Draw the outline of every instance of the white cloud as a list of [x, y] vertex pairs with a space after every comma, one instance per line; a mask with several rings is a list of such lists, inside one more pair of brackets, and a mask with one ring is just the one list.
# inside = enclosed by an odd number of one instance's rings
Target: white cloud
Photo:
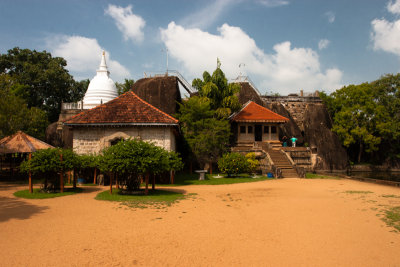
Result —
[[325, 13], [324, 14], [327, 19], [329, 23], [333, 23], [335, 20], [335, 13], [331, 11], [329, 11]]
[[[101, 55], [103, 50], [96, 39], [79, 36], [73, 36], [59, 35], [57, 36], [47, 38], [47, 45], [53, 56], [63, 57], [67, 62], [67, 68], [74, 76], [76, 80], [91, 78], [95, 75], [100, 63]], [[106, 61], [110, 72], [110, 76], [116, 81], [120, 81], [125, 78], [129, 78], [130, 74], [128, 70], [118, 62], [110, 58], [110, 53], [106, 51]]]
[[267, 7], [274, 7], [288, 5], [289, 3], [289, 1], [283, 0], [258, 0], [257, 2]]
[[321, 72], [318, 54], [310, 48], [292, 48], [290, 42], [277, 43], [273, 48], [275, 53], [267, 54], [256, 45], [255, 41], [238, 27], [234, 27], [224, 24], [218, 30], [220, 34], [214, 35], [199, 29], [186, 29], [171, 22], [166, 29], [161, 29], [161, 36], [164, 43], [170, 52], [170, 56], [180, 62], [192, 77], [201, 77], [203, 70], [213, 71], [216, 67], [217, 56], [221, 61], [223, 70], [228, 78], [236, 78], [239, 73], [239, 64], [245, 63], [246, 71], [263, 91], [269, 90], [278, 91], [283, 94], [293, 92], [297, 92], [301, 89], [312, 91], [317, 90], [329, 90], [341, 88], [342, 71], [334, 68]]
[[394, 14], [400, 14], [400, 0], [396, 0], [396, 1], [393, 2], [393, 1], [388, 2], [387, 7], [388, 11]]
[[322, 39], [318, 42], [318, 46], [319, 50], [321, 50], [327, 48], [330, 43], [330, 41], [326, 39]]
[[224, 11], [227, 11], [228, 6], [239, 1], [237, 0], [217, 0], [207, 4], [204, 8], [183, 18], [180, 23], [190, 28], [199, 28], [203, 29], [208, 27], [214, 23]]
[[123, 34], [125, 40], [130, 40], [139, 42], [143, 40], [144, 36], [143, 29], [145, 25], [145, 20], [141, 17], [132, 13], [132, 6], [130, 5], [124, 8], [122, 7], [110, 4], [106, 10], [105, 9], [105, 14], [111, 16], [115, 21], [117, 27]]
[[[392, 53], [400, 57], [400, 20], [395, 20], [393, 23], [383, 18], [381, 19], [374, 19], [371, 23], [372, 27], [371, 38], [373, 42], [373, 50], [381, 50], [387, 52]], [[389, 2], [387, 6], [388, 11], [395, 14], [400, 14], [400, 0], [395, 1], [397, 2]]]

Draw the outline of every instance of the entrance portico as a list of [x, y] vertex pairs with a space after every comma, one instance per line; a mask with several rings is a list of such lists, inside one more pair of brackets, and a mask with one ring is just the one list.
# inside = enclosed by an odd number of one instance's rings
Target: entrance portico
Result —
[[261, 142], [275, 141], [279, 141], [279, 124], [286, 123], [288, 119], [274, 112], [251, 101], [248, 101], [240, 111], [230, 117], [233, 129], [236, 143]]

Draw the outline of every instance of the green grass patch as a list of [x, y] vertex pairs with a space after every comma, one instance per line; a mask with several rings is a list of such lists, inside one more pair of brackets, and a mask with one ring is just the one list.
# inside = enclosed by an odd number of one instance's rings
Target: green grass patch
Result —
[[[79, 184], [77, 183], [78, 186], [97, 186], [97, 184], [89, 183]], [[65, 186], [73, 186], [73, 184], [71, 183], [66, 183]]]
[[34, 188], [33, 193], [29, 193], [29, 190], [24, 190], [18, 191], [14, 193], [14, 196], [27, 199], [43, 199], [59, 197], [63, 196], [72, 195], [78, 193], [80, 193], [84, 190], [81, 188], [65, 188], [63, 193], [60, 192], [50, 193], [43, 192], [39, 189], [35, 189]]
[[311, 173], [306, 173], [306, 174], [305, 178], [310, 179], [338, 179], [338, 180], [342, 178], [335, 176], [324, 175]]
[[374, 192], [371, 191], [361, 191], [351, 190], [347, 190], [349, 191], [345, 191], [344, 193], [351, 194], [369, 194]]
[[176, 173], [174, 184], [158, 184], [158, 186], [174, 186], [197, 185], [217, 185], [228, 184], [243, 183], [263, 181], [272, 178], [268, 178], [265, 176], [261, 176], [256, 178], [252, 178], [252, 176], [248, 174], [241, 174], [234, 177], [227, 178], [226, 175], [220, 174], [223, 178], [213, 178], [219, 174], [216, 173], [211, 175], [206, 173], [205, 180], [199, 181], [199, 174], [195, 173], [191, 174], [185, 173]]
[[400, 195], [396, 195], [390, 194], [392, 195], [381, 195], [381, 197], [390, 198], [400, 198]]
[[133, 208], [146, 208], [150, 206], [156, 208], [163, 208], [181, 200], [187, 197], [194, 197], [194, 194], [186, 195], [176, 192], [164, 190], [149, 190], [149, 195], [144, 195], [144, 190], [140, 190], [134, 194], [124, 194], [122, 190], [114, 189], [111, 195], [108, 190], [102, 192], [97, 195], [95, 199], [99, 200], [110, 201], [115, 201]]
[[400, 206], [395, 206], [397, 207], [392, 207], [387, 210], [385, 210], [385, 217], [381, 219], [386, 222], [386, 224], [389, 226], [393, 227], [398, 231], [400, 231]]

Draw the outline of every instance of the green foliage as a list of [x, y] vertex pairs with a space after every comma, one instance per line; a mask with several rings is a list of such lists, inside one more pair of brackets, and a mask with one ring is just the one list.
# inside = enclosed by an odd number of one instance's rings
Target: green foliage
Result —
[[254, 152], [252, 152], [247, 154], [246, 153], [245, 157], [248, 163], [248, 168], [247, 172], [251, 173], [255, 173], [260, 164], [260, 163], [256, 158], [256, 156]]
[[115, 83], [118, 91], [118, 95], [120, 95], [129, 91], [132, 89], [134, 82], [134, 80], [132, 79], [126, 79], [125, 78], [124, 83], [119, 83], [117, 82]]
[[[387, 75], [374, 82], [346, 86], [329, 95], [321, 92], [321, 97], [326, 105], [330, 114], [333, 119], [333, 126], [332, 130], [337, 133], [345, 147], [347, 147], [350, 154], [354, 154], [352, 159], [359, 162], [363, 159], [362, 154], [365, 153], [371, 156], [376, 154], [378, 159], [393, 158], [400, 156], [400, 112], [400, 74], [396, 75]], [[358, 151], [358, 155], [355, 155], [354, 151]]]
[[20, 168], [21, 171], [26, 173], [31, 172], [34, 174], [52, 172], [57, 172], [63, 170], [65, 171], [75, 169], [79, 164], [78, 157], [72, 150], [68, 149], [53, 148], [37, 150], [36, 152], [32, 153], [32, 159], [30, 160], [26, 159], [21, 163]]
[[215, 111], [211, 109], [211, 103], [209, 99], [205, 97], [194, 96], [192, 97], [182, 104], [180, 104], [180, 112], [177, 116], [181, 124], [181, 128], [185, 138], [192, 152], [202, 167], [203, 167], [206, 162], [215, 161], [220, 155], [226, 151], [229, 145], [230, 130], [230, 126], [227, 119], [219, 119], [214, 117]]
[[65, 68], [67, 63], [63, 58], [57, 57], [52, 57], [51, 54], [45, 51], [42, 52], [32, 51], [28, 49], [21, 49], [16, 47], [7, 51], [9, 53], [0, 55], [0, 73], [10, 75], [14, 81], [21, 85], [15, 89], [13, 93], [17, 96], [25, 100], [29, 108], [36, 107], [43, 109], [47, 114], [50, 121], [57, 121], [62, 102], [71, 102], [80, 100], [85, 92], [81, 91], [87, 89], [77, 85], [71, 76]]
[[100, 170], [113, 172], [118, 174], [118, 178], [122, 185], [126, 187], [129, 190], [138, 190], [140, 185], [140, 176], [148, 173], [157, 174], [172, 170], [177, 170], [182, 169], [183, 165], [177, 153], [168, 151], [153, 144], [138, 140], [122, 140], [116, 144], [105, 149], [102, 156], [99, 161], [99, 166]]
[[26, 173], [30, 172], [33, 174], [39, 174], [46, 178], [43, 189], [47, 191], [53, 191], [60, 187], [58, 173], [62, 171], [66, 171], [71, 170], [79, 166], [78, 158], [72, 150], [68, 149], [52, 148], [47, 149], [39, 150], [32, 154], [32, 160], [27, 159], [22, 162], [20, 166], [20, 171]]
[[241, 107], [237, 94], [239, 93], [240, 89], [240, 85], [233, 83], [228, 84], [227, 78], [225, 76], [224, 72], [220, 69], [221, 64], [219, 60], [217, 60], [217, 69], [213, 72], [212, 77], [206, 70], [203, 74], [203, 80], [197, 78], [192, 81], [192, 86], [198, 90], [200, 96], [208, 98], [210, 101], [210, 105], [211, 109], [215, 110], [217, 117], [222, 118], [226, 118], [234, 112], [239, 110]]
[[0, 138], [11, 135], [20, 130], [39, 139], [44, 140], [45, 134], [45, 130], [48, 124], [47, 116], [45, 112], [36, 107], [28, 108], [26, 102], [22, 98], [15, 95], [14, 92], [23, 86], [13, 80], [11, 76], [7, 74], [0, 74]]
[[228, 153], [222, 156], [218, 161], [218, 167], [221, 172], [224, 173], [228, 174], [228, 178], [229, 177], [233, 174], [237, 174], [247, 172], [249, 169], [249, 163], [246, 158], [246, 157], [239, 153], [235, 152], [231, 153]]

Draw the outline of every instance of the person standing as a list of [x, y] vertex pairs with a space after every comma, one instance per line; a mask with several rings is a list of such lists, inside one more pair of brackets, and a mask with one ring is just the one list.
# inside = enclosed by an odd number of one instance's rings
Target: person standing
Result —
[[287, 147], [287, 138], [285, 135], [282, 139], [283, 144], [282, 145], [283, 147]]
[[296, 147], [296, 142], [298, 139], [297, 138], [293, 136], [290, 140], [291, 140], [292, 144], [292, 147]]

